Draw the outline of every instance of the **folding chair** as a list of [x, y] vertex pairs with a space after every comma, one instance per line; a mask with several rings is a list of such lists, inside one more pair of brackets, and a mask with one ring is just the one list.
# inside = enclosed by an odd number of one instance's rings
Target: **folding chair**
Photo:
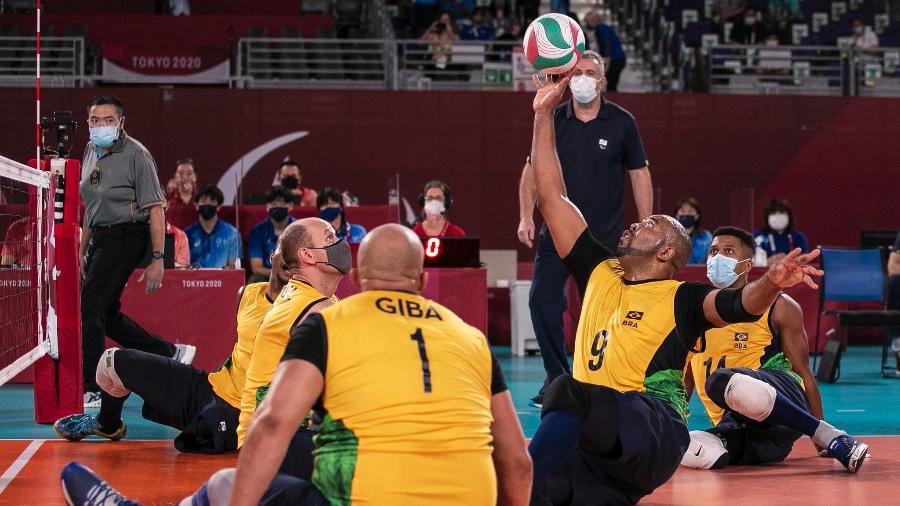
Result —
[[[820, 291], [816, 330], [815, 349], [818, 350], [822, 315], [836, 317], [839, 326], [848, 327], [884, 327], [886, 335], [883, 345], [881, 372], [884, 377], [894, 376], [892, 367], [886, 367], [891, 338], [890, 327], [900, 327], [900, 311], [887, 309], [888, 285], [888, 278], [885, 271], [884, 254], [883, 248], [867, 249], [848, 249], [821, 247], [821, 266], [825, 273]], [[833, 310], [823, 312], [824, 303], [833, 301], [854, 302], [876, 302], [881, 304], [881, 308], [870, 310]]]

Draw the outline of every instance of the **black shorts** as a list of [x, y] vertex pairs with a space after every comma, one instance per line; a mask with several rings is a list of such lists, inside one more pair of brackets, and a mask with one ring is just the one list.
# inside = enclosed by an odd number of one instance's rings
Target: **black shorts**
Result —
[[[532, 505], [593, 505], [634, 504], [664, 483], [675, 473], [690, 441], [688, 429], [681, 417], [670, 407], [659, 399], [642, 393], [613, 391], [619, 410], [619, 429], [618, 438], [622, 453], [617, 459], [592, 454], [580, 446], [565, 464], [551, 474], [544, 483], [536, 485]], [[586, 396], [600, 397], [597, 390], [609, 388], [581, 383]], [[581, 431], [601, 430], [605, 428], [586, 424]]]
[[[708, 431], [726, 438], [730, 465], [755, 465], [782, 461], [788, 456], [795, 441], [803, 435], [799, 431], [782, 426], [764, 423], [749, 419], [740, 414], [727, 409], [719, 423]], [[805, 393], [797, 379], [787, 372], [774, 370], [760, 369], [732, 368], [731, 371], [747, 375], [771, 385], [777, 392], [808, 412], [810, 408]]]
[[116, 371], [125, 387], [143, 399], [142, 415], [145, 419], [175, 428], [183, 432], [175, 439], [175, 446], [179, 451], [197, 453], [217, 453], [237, 449], [236, 430], [240, 411], [229, 404], [214, 393], [206, 372], [172, 359], [135, 350], [118, 350], [115, 355]]

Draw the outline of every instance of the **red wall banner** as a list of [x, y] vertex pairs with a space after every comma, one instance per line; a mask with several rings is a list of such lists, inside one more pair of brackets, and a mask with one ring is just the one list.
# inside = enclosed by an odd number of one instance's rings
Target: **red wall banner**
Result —
[[[531, 143], [531, 93], [244, 90], [180, 88], [47, 89], [42, 99], [44, 110], [72, 110], [80, 119], [90, 98], [99, 92], [116, 94], [125, 102], [126, 130], [150, 149], [158, 163], [163, 183], [173, 174], [175, 160], [188, 156], [196, 160], [200, 183], [216, 183], [229, 167], [240, 167], [243, 194], [265, 192], [282, 157], [298, 159], [303, 171], [303, 185], [318, 188], [329, 185], [350, 189], [365, 204], [387, 204], [387, 178], [399, 173], [401, 192], [415, 207], [420, 184], [435, 177], [445, 180], [453, 188], [455, 204], [451, 217], [470, 234], [480, 236], [483, 248], [517, 248], [517, 180]], [[668, 213], [682, 195], [695, 195], [703, 205], [703, 222], [708, 228], [726, 224], [732, 219], [732, 189], [752, 188], [755, 193], [753, 216], [758, 227], [765, 203], [773, 196], [786, 196], [794, 207], [796, 223], [813, 244], [857, 245], [861, 228], [898, 228], [900, 216], [894, 204], [900, 183], [896, 141], [900, 136], [900, 100], [857, 98], [650, 94], [610, 96], [636, 116], [649, 158], [655, 186], [661, 188], [661, 210]], [[0, 90], [4, 106], [0, 111], [6, 134], [0, 138], [0, 153], [13, 158], [28, 158], [33, 132], [32, 90]], [[87, 136], [86, 124], [80, 123], [74, 156], [78, 156]], [[634, 219], [635, 210], [628, 190], [625, 220]], [[532, 253], [520, 247], [520, 258], [527, 259]], [[290, 140], [282, 146], [272, 140], [283, 137]]]

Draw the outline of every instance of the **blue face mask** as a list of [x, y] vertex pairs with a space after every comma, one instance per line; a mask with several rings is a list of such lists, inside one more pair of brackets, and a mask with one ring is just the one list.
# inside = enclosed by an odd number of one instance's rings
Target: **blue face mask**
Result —
[[340, 208], [335, 208], [325, 208], [320, 211], [320, 218], [326, 221], [330, 222], [334, 220], [341, 215], [342, 211]]
[[96, 145], [101, 148], [107, 148], [113, 145], [117, 138], [118, 134], [118, 127], [112, 126], [100, 126], [96, 127], [90, 128], [90, 140]]
[[[717, 254], [707, 259], [707, 277], [714, 286], [721, 289], [726, 288], [734, 283], [740, 275], [736, 271], [738, 261], [734, 259], [721, 254]], [[747, 259], [740, 262], [750, 261]]]

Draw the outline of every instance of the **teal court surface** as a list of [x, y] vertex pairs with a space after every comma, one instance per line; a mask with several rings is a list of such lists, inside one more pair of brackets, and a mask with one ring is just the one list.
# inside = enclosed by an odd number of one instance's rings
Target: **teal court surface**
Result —
[[[793, 454], [783, 463], [759, 467], [730, 468], [723, 471], [701, 471], [682, 469], [666, 484], [641, 503], [648, 504], [900, 504], [894, 488], [900, 476], [900, 379], [882, 379], [879, 369], [881, 350], [876, 347], [851, 347], [843, 357], [841, 377], [837, 384], [820, 384], [827, 419], [834, 425], [862, 438], [870, 444], [870, 457], [859, 475], [849, 475], [835, 461], [816, 457], [810, 442], [804, 438], [795, 443]], [[196, 489], [203, 480], [218, 468], [233, 465], [235, 455], [203, 456], [177, 454], [171, 443], [177, 431], [143, 420], [140, 414], [141, 400], [134, 396], [128, 400], [124, 414], [128, 427], [128, 437], [122, 442], [92, 441], [69, 443], [57, 440], [49, 426], [34, 424], [31, 385], [9, 385], [0, 389], [0, 504], [63, 504], [58, 478], [60, 470], [69, 460], [78, 460], [92, 467], [128, 495], [147, 504], [173, 504]], [[528, 399], [536, 393], [544, 376], [540, 357], [512, 357], [508, 348], [495, 348], [526, 435], [531, 437], [540, 422], [539, 410], [528, 406]], [[706, 428], [708, 423], [701, 405], [695, 396], [691, 403], [690, 429]]]

